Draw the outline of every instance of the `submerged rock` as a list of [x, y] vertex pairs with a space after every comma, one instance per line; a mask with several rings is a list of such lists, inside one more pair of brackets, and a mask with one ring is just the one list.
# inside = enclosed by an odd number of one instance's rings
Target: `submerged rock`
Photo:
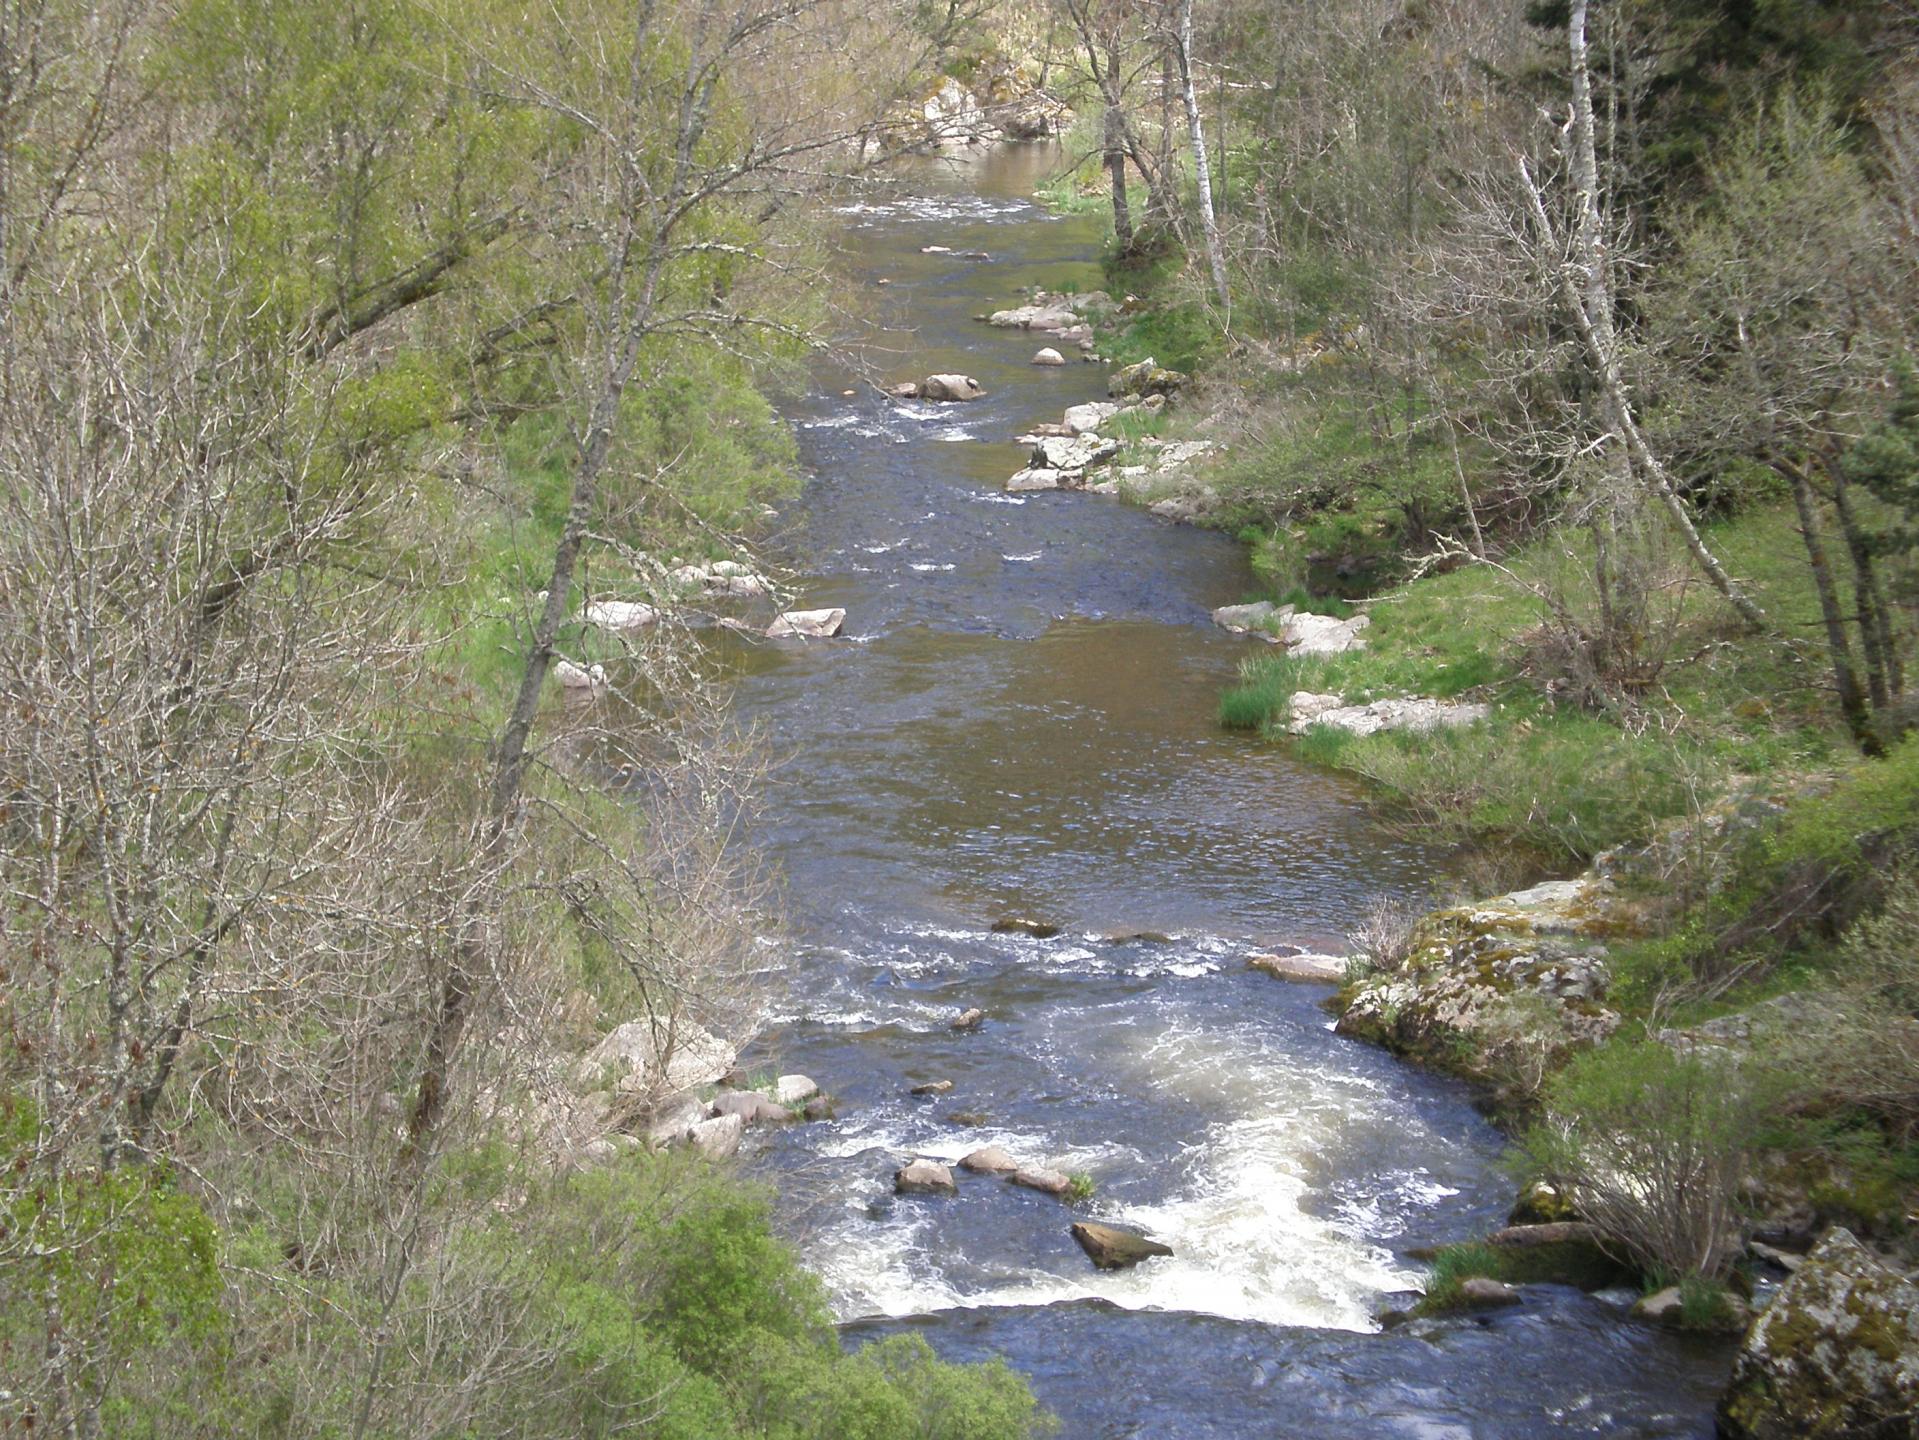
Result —
[[930, 1096], [942, 1094], [949, 1092], [954, 1088], [954, 1082], [946, 1079], [940, 1079], [913, 1086], [909, 1093], [914, 1096]]
[[1129, 1268], [1146, 1259], [1159, 1256], [1171, 1256], [1175, 1253], [1170, 1246], [1125, 1229], [1096, 1222], [1079, 1222], [1071, 1225], [1071, 1235], [1097, 1267], [1106, 1270]]
[[1919, 1281], [1888, 1266], [1843, 1228], [1834, 1227], [1783, 1286], [1749, 1331], [1719, 1410], [1720, 1434], [1734, 1440], [1908, 1440], [1919, 1434]]
[[957, 1194], [957, 1186], [950, 1169], [946, 1165], [924, 1158], [917, 1158], [894, 1174], [894, 1189], [901, 1194], [927, 1194], [948, 1195]]
[[829, 638], [841, 633], [847, 613], [842, 607], [825, 609], [782, 612], [765, 631], [767, 638]]
[[1027, 917], [1012, 916], [995, 920], [991, 926], [992, 933], [1022, 933], [1037, 939], [1049, 939], [1059, 935], [1061, 927], [1055, 923]]
[[985, 1018], [985, 1012], [976, 1006], [965, 1010], [951, 1023], [950, 1028], [956, 1031], [973, 1031], [979, 1029]]

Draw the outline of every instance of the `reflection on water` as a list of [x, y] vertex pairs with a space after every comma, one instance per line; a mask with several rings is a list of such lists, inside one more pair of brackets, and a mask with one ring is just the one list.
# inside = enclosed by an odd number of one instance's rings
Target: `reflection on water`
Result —
[[[846, 280], [877, 316], [850, 368], [826, 374], [794, 415], [813, 480], [781, 537], [805, 606], [845, 606], [845, 640], [729, 650], [740, 714], [763, 727], [782, 760], [759, 837], [786, 874], [794, 932], [767, 1061], [809, 1073], [842, 1102], [839, 1120], [752, 1134], [749, 1159], [771, 1177], [843, 1317], [922, 1317], [936, 1346], [959, 1357], [999, 1350], [1030, 1371], [1073, 1435], [1704, 1435], [1723, 1359], [1620, 1324], [1597, 1301], [1558, 1293], [1498, 1321], [1415, 1336], [1370, 1334], [1383, 1296], [1415, 1282], [1406, 1248], [1467, 1236], [1499, 1221], [1511, 1188], [1493, 1165], [1501, 1145], [1459, 1088], [1332, 1036], [1315, 992], [1246, 971], [1251, 946], [1332, 946], [1371, 893], [1422, 894], [1442, 876], [1443, 860], [1369, 819], [1351, 786], [1215, 725], [1215, 696], [1256, 643], [1214, 630], [1206, 612], [1254, 593], [1238, 546], [1087, 494], [1004, 495], [1001, 484], [1023, 461], [1012, 436], [1103, 390], [1102, 366], [1031, 367], [1037, 338], [976, 323], [1026, 285], [1095, 286], [1093, 222], [1046, 217], [1023, 199], [1052, 157], [1041, 147], [1010, 147], [971, 167], [914, 174], [907, 192], [846, 209]], [[987, 1177], [963, 1175], [956, 1199], [894, 1198], [889, 1177], [913, 1153], [954, 1159], [986, 1143], [1093, 1179], [1085, 1211]], [[1173, 1244], [1176, 1256], [1115, 1275], [1093, 1271], [1068, 1236], [1077, 1212], [1137, 1226]], [[989, 394], [965, 406], [897, 403], [867, 384], [946, 370], [976, 375]], [[1061, 927], [1050, 939], [991, 932], [992, 921], [1017, 914]], [[977, 1034], [948, 1028], [971, 1005], [989, 1015]], [[921, 253], [927, 245], [988, 252], [987, 261]], [[908, 1093], [932, 1078], [954, 1082], [937, 1098]]]

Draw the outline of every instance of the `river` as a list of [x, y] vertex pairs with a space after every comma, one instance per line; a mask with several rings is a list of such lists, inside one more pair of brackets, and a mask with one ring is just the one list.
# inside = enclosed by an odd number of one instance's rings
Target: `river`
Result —
[[[1011, 437], [1104, 390], [1105, 366], [1031, 367], [1037, 338], [976, 323], [1023, 287], [1094, 288], [1097, 223], [1049, 215], [1027, 198], [1055, 156], [1044, 146], [1014, 146], [909, 173], [900, 189], [838, 213], [841, 280], [877, 320], [858, 335], [864, 366], [825, 370], [792, 414], [811, 479], [777, 539], [808, 607], [845, 606], [845, 639], [753, 648], [739, 657], [735, 704], [782, 756], [758, 839], [785, 875], [790, 988], [760, 1049], [781, 1068], [810, 1074], [839, 1101], [836, 1121], [749, 1132], [748, 1165], [777, 1184], [808, 1263], [825, 1277], [849, 1342], [910, 1326], [951, 1359], [1000, 1355], [1028, 1374], [1069, 1437], [1360, 1437], [1707, 1436], [1726, 1352], [1623, 1321], [1618, 1298], [1540, 1286], [1519, 1309], [1379, 1333], [1374, 1314], [1421, 1275], [1406, 1249], [1473, 1236], [1502, 1221], [1514, 1187], [1496, 1166], [1502, 1143], [1460, 1087], [1332, 1034], [1319, 991], [1247, 971], [1249, 949], [1332, 946], [1370, 895], [1426, 896], [1447, 862], [1377, 824], [1355, 787], [1214, 723], [1215, 698], [1249, 645], [1209, 626], [1209, 609], [1255, 596], [1240, 548], [1221, 535], [1167, 525], [1114, 500], [1082, 494], [1004, 495], [1023, 454]], [[894, 1197], [890, 1175], [914, 1154], [951, 1160], [988, 1143], [1095, 1181], [1083, 1207], [963, 1172], [956, 1198]], [[1145, 1229], [1177, 1252], [1121, 1274], [1096, 1272], [1067, 1235], [1081, 1214]], [[864, 380], [972, 373], [989, 393], [966, 406], [888, 401]], [[1046, 940], [990, 928], [1011, 915], [1059, 925]], [[950, 1020], [972, 1005], [988, 1013], [977, 1033], [954, 1033]], [[941, 1096], [908, 1093], [932, 1079], [954, 1082]]]

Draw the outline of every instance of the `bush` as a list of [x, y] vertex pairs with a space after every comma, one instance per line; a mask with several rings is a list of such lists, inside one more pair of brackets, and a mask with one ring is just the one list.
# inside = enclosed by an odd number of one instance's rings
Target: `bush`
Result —
[[1722, 1279], [1739, 1251], [1734, 1204], [1754, 1162], [1779, 1086], [1777, 1077], [1739, 1054], [1698, 1048], [1683, 1054], [1657, 1039], [1616, 1041], [1575, 1058], [1544, 1087], [1545, 1115], [1522, 1138], [1521, 1152], [1530, 1172], [1555, 1186], [1646, 1273]]
[[1349, 965], [1349, 982], [1371, 974], [1400, 971], [1412, 953], [1422, 911], [1420, 907], [1398, 897], [1375, 895], [1366, 904], [1357, 923], [1345, 936], [1355, 952], [1356, 965]]

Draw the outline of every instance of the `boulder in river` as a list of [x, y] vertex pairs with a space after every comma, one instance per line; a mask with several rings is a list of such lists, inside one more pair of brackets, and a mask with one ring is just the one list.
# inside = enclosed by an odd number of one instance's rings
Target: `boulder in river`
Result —
[[1056, 349], [1049, 347], [1045, 347], [1036, 352], [1032, 359], [1031, 364], [1044, 367], [1062, 366], [1066, 364], [1065, 357]]
[[994, 312], [988, 318], [988, 323], [999, 328], [1016, 328], [1046, 332], [1056, 332], [1068, 330], [1078, 325], [1080, 317], [1070, 309], [1061, 304], [1037, 303]]
[[1011, 1183], [1057, 1197], [1065, 1197], [1072, 1189], [1071, 1177], [1063, 1172], [1042, 1166], [1016, 1168], [1008, 1177]]
[[1262, 952], [1247, 955], [1248, 967], [1279, 979], [1300, 983], [1341, 984], [1345, 978], [1347, 962], [1344, 957], [1319, 954], [1282, 955]]
[[948, 1165], [921, 1157], [917, 1158], [894, 1174], [894, 1189], [901, 1194], [927, 1194], [948, 1195], [957, 1194], [957, 1186]]
[[774, 1084], [773, 1097], [776, 1102], [784, 1106], [796, 1105], [812, 1098], [820, 1093], [820, 1087], [809, 1077], [799, 1074], [786, 1074], [778, 1077]]
[[974, 1151], [962, 1158], [959, 1163], [965, 1169], [979, 1173], [992, 1174], [1002, 1174], [1016, 1171], [1019, 1167], [1016, 1161], [1001, 1147], [989, 1146]]
[[829, 638], [841, 633], [847, 613], [842, 607], [825, 609], [782, 612], [765, 631], [767, 638]]
[[790, 1112], [765, 1095], [753, 1091], [739, 1090], [725, 1092], [715, 1099], [712, 1109], [716, 1116], [737, 1115], [744, 1124], [780, 1123], [790, 1119]]
[[1171, 1247], [1128, 1230], [1096, 1222], [1079, 1222], [1071, 1225], [1071, 1235], [1098, 1269], [1112, 1270], [1129, 1268], [1148, 1258], [1175, 1254]]
[[1491, 1278], [1475, 1276], [1462, 1281], [1459, 1287], [1459, 1296], [1467, 1307], [1479, 1309], [1499, 1308], [1521, 1303], [1521, 1296], [1513, 1286]]
[[1296, 607], [1265, 602], [1256, 602], [1223, 607], [1212, 611], [1212, 623], [1235, 634], [1254, 634], [1273, 643], [1277, 643], [1280, 628], [1294, 615]]
[[1047, 468], [1064, 471], [1078, 471], [1112, 458], [1119, 453], [1120, 446], [1117, 441], [1104, 440], [1094, 434], [1087, 433], [1072, 437], [1041, 437], [1035, 440], [1028, 464], [1033, 468]]
[[974, 377], [955, 373], [929, 375], [920, 382], [919, 397], [925, 400], [941, 402], [965, 402], [979, 399], [987, 392]]
[[1021, 493], [1047, 491], [1069, 488], [1068, 482], [1082, 478], [1081, 472], [1068, 472], [1045, 467], [1023, 469], [1009, 478], [1004, 488], [1009, 493]]
[[985, 1012], [976, 1006], [965, 1010], [951, 1023], [950, 1028], [956, 1031], [973, 1031], [979, 1029], [985, 1018]]
[[912, 1086], [909, 1093], [914, 1096], [930, 1096], [943, 1094], [951, 1091], [954, 1087], [954, 1082], [947, 1079], [940, 1079]]
[[892, 385], [887, 393], [895, 399], [917, 399], [920, 395], [920, 385], [916, 382], [903, 382]]
[[1754, 1323], [1735, 1362], [1732, 1381], [1719, 1406], [1719, 1433], [1733, 1440], [1879, 1440], [1908, 1440], [1919, 1432], [1919, 1281], [1890, 1267], [1842, 1227], [1831, 1229]]

